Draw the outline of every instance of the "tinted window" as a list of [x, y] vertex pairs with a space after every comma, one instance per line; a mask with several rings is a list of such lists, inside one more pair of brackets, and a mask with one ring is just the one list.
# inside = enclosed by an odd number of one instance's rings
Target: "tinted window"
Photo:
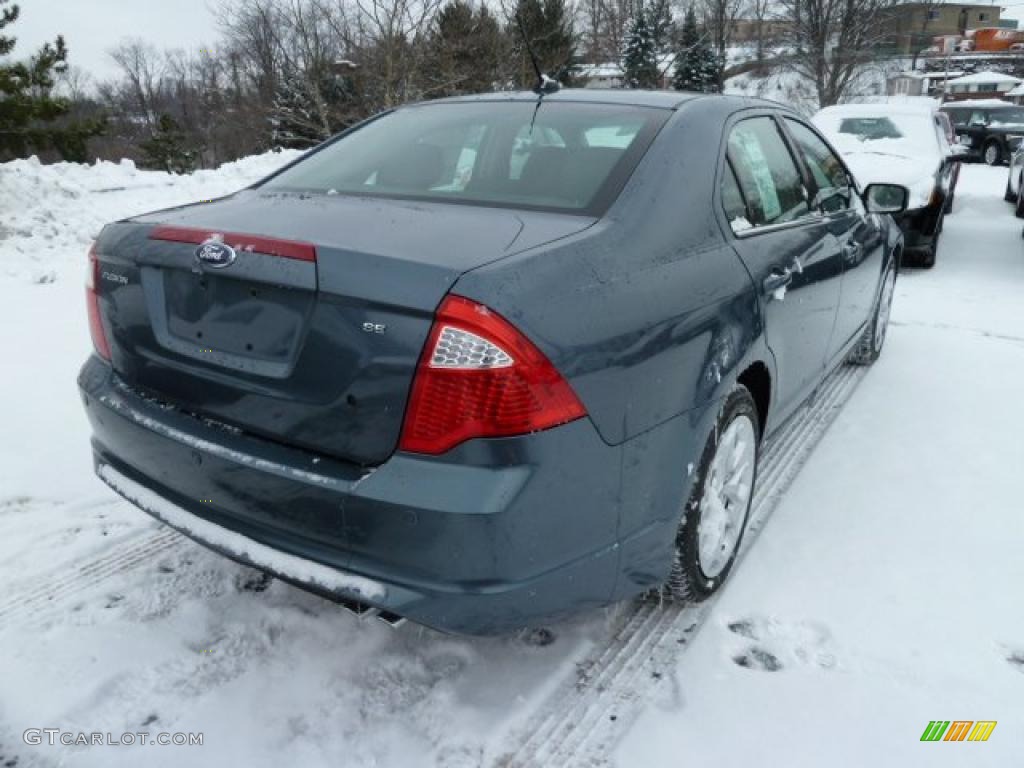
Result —
[[966, 125], [967, 119], [969, 113], [965, 110], [961, 109], [951, 109], [946, 112], [955, 126], [961, 126]]
[[670, 111], [627, 106], [528, 101], [432, 104], [403, 108], [379, 118], [327, 146], [267, 182], [263, 188], [339, 194], [416, 199], [598, 213], [612, 201]]
[[851, 197], [849, 178], [839, 159], [825, 143], [812, 131], [801, 123], [787, 118], [786, 122], [797, 148], [807, 165], [814, 179], [817, 190], [815, 201], [822, 209], [828, 212], [847, 209]]
[[854, 118], [845, 118], [841, 120], [839, 128], [840, 133], [853, 135], [864, 140], [891, 139], [903, 138], [903, 135], [889, 118], [883, 117], [858, 117]]
[[801, 177], [774, 121], [770, 117], [746, 119], [733, 128], [728, 141], [728, 155], [747, 205], [750, 223], [755, 227], [791, 221], [809, 212]]
[[1019, 126], [1024, 124], [1024, 109], [999, 109], [990, 111], [988, 117], [992, 126], [1008, 126], [1006, 125]]

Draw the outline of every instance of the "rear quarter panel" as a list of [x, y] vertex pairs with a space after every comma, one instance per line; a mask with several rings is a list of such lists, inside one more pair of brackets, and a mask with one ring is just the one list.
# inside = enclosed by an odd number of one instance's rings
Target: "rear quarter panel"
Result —
[[684, 103], [664, 127], [613, 206], [594, 227], [542, 248], [527, 251], [469, 272], [458, 280], [453, 290], [488, 305], [512, 321], [540, 347], [570, 381], [605, 442], [616, 445], [691, 411], [696, 419], [730, 389], [738, 373], [755, 357], [765, 357], [757, 300], [749, 274], [725, 240], [713, 208], [717, 205], [716, 174], [720, 148], [724, 121], [737, 107], [737, 101], [706, 98]]

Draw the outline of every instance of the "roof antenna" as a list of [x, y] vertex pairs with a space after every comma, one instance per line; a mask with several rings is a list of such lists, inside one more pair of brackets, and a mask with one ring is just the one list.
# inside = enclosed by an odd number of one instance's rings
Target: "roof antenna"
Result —
[[536, 55], [531, 45], [522, 20], [521, 14], [517, 11], [515, 15], [518, 27], [535, 72], [537, 76], [537, 83], [533, 89], [541, 98], [544, 95], [557, 92], [560, 88], [560, 83], [556, 80], [551, 78], [542, 72]]

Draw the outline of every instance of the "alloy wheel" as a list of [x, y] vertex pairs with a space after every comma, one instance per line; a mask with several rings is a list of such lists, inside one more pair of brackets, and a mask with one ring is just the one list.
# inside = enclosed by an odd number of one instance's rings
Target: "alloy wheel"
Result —
[[750, 417], [743, 414], [736, 417], [722, 433], [711, 462], [700, 506], [700, 520], [698, 528], [698, 558], [700, 569], [707, 578], [712, 579], [718, 576], [730, 561], [743, 529], [752, 493], [756, 458], [756, 430]]

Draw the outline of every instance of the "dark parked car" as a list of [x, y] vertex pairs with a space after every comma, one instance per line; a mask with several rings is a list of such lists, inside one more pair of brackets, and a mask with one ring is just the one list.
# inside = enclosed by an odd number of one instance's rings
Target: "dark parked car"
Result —
[[1020, 144], [1024, 133], [1024, 107], [993, 99], [946, 103], [941, 107], [941, 111], [949, 115], [960, 143], [968, 147], [971, 158], [983, 160], [987, 165], [999, 165], [1005, 163]]
[[843, 359], [870, 364], [882, 349], [901, 249], [900, 232], [887, 215], [906, 204], [904, 187], [877, 184], [859, 193], [840, 159], [804, 119], [777, 104], [728, 97], [633, 91], [566, 91], [469, 97], [408, 106], [383, 114], [332, 140], [252, 188], [222, 199], [145, 215], [105, 226], [91, 253], [90, 323], [96, 350], [78, 380], [92, 426], [96, 471], [110, 486], [151, 514], [225, 554], [342, 601], [450, 631], [488, 634], [532, 625], [657, 588], [698, 601], [714, 592], [730, 572], [750, 508], [759, 446]]

